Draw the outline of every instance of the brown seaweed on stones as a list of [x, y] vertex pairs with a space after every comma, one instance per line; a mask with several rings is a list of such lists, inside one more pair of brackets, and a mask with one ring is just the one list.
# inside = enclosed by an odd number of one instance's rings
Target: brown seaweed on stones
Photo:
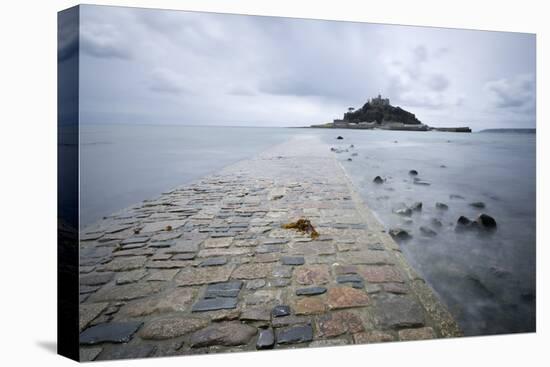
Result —
[[285, 224], [282, 225], [282, 228], [287, 229], [294, 229], [302, 233], [309, 234], [312, 239], [315, 239], [319, 237], [319, 234], [312, 225], [310, 220], [303, 218], [299, 219], [299, 220]]

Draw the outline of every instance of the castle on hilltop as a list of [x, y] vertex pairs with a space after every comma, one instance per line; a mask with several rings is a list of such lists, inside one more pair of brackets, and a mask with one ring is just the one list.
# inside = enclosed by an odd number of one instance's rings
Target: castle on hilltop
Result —
[[389, 98], [382, 98], [380, 94], [375, 98], [372, 98], [367, 102], [374, 106], [389, 106], [390, 104], [390, 102]]

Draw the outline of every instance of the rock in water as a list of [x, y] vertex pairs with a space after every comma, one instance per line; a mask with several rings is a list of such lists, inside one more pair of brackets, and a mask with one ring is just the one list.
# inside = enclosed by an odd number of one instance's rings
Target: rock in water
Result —
[[415, 211], [421, 211], [422, 209], [422, 202], [415, 202], [411, 207], [412, 210]]
[[457, 221], [457, 224], [459, 224], [463, 226], [467, 226], [471, 224], [472, 221], [471, 220], [464, 216], [460, 216]]
[[410, 208], [402, 208], [394, 210], [394, 213], [399, 215], [406, 216], [411, 216], [412, 214], [412, 209]]
[[436, 202], [435, 206], [437, 209], [444, 210], [448, 210], [449, 208], [447, 204], [439, 202]]
[[381, 184], [385, 181], [384, 180], [382, 177], [378, 176], [376, 176], [373, 181], [373, 182], [377, 184]]
[[347, 161], [352, 161], [352, 158], [348, 158]]
[[421, 231], [422, 235], [429, 237], [435, 237], [437, 234], [438, 233], [428, 227], [422, 226], [420, 228], [420, 233]]
[[442, 227], [443, 224], [442, 223], [439, 219], [435, 218], [432, 218], [431, 223], [434, 227]]
[[339, 140], [343, 140], [343, 137], [341, 136], [339, 136], [335, 139]]
[[413, 176], [417, 176], [418, 175], [418, 171], [413, 169], [414, 170], [410, 170], [409, 173], [409, 175]]
[[494, 218], [488, 215], [483, 213], [484, 214], [480, 214], [476, 220], [476, 222], [482, 226], [483, 228], [490, 229], [494, 229], [498, 226]]
[[475, 208], [477, 208], [481, 209], [485, 208], [485, 203], [481, 202], [473, 202], [469, 204], [471, 206]]
[[411, 238], [411, 235], [405, 230], [401, 228], [391, 228], [388, 233], [395, 239], [400, 240], [406, 240]]

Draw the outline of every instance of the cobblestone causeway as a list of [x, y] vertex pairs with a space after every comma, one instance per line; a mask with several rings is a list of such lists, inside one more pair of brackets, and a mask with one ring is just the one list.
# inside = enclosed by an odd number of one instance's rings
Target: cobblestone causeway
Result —
[[[461, 336], [461, 331], [432, 291], [407, 263], [398, 246], [366, 207], [354, 190], [344, 170], [331, 154], [328, 146], [314, 137], [303, 136], [274, 147], [254, 158], [231, 165], [220, 172], [117, 213], [84, 230], [80, 239], [80, 327], [81, 360], [107, 359], [337, 345]], [[284, 224], [302, 218], [310, 219], [320, 236], [315, 240], [294, 230], [280, 228]]]

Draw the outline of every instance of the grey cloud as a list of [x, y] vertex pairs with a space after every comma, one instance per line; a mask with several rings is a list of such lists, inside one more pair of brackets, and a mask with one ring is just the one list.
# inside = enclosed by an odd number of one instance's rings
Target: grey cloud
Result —
[[534, 106], [535, 98], [535, 79], [533, 74], [527, 74], [525, 75], [519, 75], [509, 78], [504, 78], [497, 80], [487, 82], [485, 86], [486, 90], [492, 95], [494, 105], [499, 108], [508, 108], [512, 109], [523, 108], [531, 108]]
[[80, 41], [82, 51], [92, 56], [100, 58], [106, 58], [131, 59], [131, 53], [127, 47], [127, 44], [118, 30], [113, 25], [107, 24], [94, 24], [81, 27]]
[[[80, 54], [82, 121], [142, 122], [207, 123], [220, 125], [247, 122], [251, 124], [287, 126], [329, 121], [341, 116], [348, 106], [359, 107], [369, 98], [380, 93], [390, 98], [393, 103], [409, 109], [427, 123], [434, 121], [451, 125], [478, 115], [492, 100], [495, 106], [519, 103], [507, 84], [497, 83], [484, 88], [485, 81], [511, 77], [518, 74], [534, 73], [534, 37], [495, 32], [482, 32], [358, 23], [324, 21], [116, 7], [83, 6], [81, 14], [82, 50]], [[494, 125], [512, 108], [499, 108], [496, 113], [485, 115]]]
[[186, 91], [184, 84], [181, 77], [172, 71], [165, 69], [155, 69], [151, 74], [148, 81], [149, 89], [155, 92], [169, 94], [180, 94]]
[[394, 99], [400, 103], [409, 106], [417, 106], [433, 109], [440, 109], [447, 106], [456, 104], [456, 101], [451, 101], [445, 97], [444, 92], [450, 87], [451, 81], [447, 76], [439, 72], [432, 71], [432, 60], [443, 56], [448, 50], [442, 52], [440, 48], [431, 54], [429, 50], [425, 45], [419, 45], [411, 50], [408, 62], [392, 60], [389, 65], [393, 71], [392, 76], [389, 80], [389, 88]]

